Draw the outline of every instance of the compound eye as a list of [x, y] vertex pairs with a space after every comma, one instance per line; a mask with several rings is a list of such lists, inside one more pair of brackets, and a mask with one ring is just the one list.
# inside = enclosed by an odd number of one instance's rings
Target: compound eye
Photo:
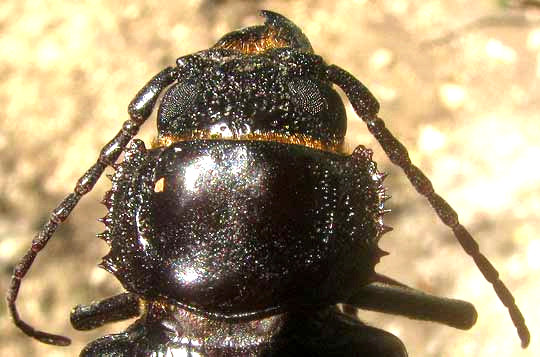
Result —
[[191, 112], [195, 103], [197, 102], [201, 89], [199, 84], [190, 80], [187, 80], [177, 83], [167, 90], [166, 94], [164, 96], [158, 111], [158, 123], [166, 125], [183, 116]]
[[316, 115], [327, 109], [327, 104], [317, 84], [313, 81], [305, 79], [295, 79], [288, 83], [289, 90], [292, 95], [291, 100], [301, 111]]

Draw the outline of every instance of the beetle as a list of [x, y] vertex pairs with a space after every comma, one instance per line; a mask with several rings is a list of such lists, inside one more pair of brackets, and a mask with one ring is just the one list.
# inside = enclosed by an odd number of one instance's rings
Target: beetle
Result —
[[[342, 147], [346, 129], [345, 109], [333, 85], [340, 87], [392, 162], [402, 168], [417, 192], [426, 197], [443, 223], [450, 227], [508, 309], [525, 348], [531, 337], [514, 299], [469, 233], [459, 222], [453, 209], [435, 192], [428, 178], [410, 161], [406, 148], [391, 134], [377, 115], [379, 104], [366, 87], [344, 69], [323, 62], [300, 29], [280, 14], [264, 10], [265, 24], [228, 33], [211, 48], [179, 58], [175, 67], [166, 68], [151, 79], [138, 93], [128, 107], [129, 117], [118, 134], [102, 149], [96, 163], [79, 179], [74, 190], [57, 206], [14, 271], [6, 301], [15, 324], [28, 335], [48, 344], [67, 345], [70, 339], [36, 330], [18, 316], [16, 301], [20, 285], [36, 257], [83, 196], [91, 190], [107, 166], [113, 166], [112, 187], [103, 200], [109, 212], [102, 220], [107, 229], [99, 235], [112, 248], [100, 265], [120, 281], [128, 293], [72, 309], [71, 320], [75, 329], [88, 330], [113, 321], [141, 317], [123, 333], [103, 337], [87, 345], [81, 356], [115, 355], [120, 356], [189, 353], [204, 355], [288, 355], [304, 353], [315, 355], [406, 356], [405, 346], [394, 335], [365, 324], [336, 310], [336, 303], [443, 323], [460, 328], [470, 328], [476, 320], [475, 308], [469, 303], [425, 294], [374, 272], [374, 267], [385, 253], [377, 245], [381, 236], [391, 229], [383, 224], [387, 194], [383, 184], [384, 175], [377, 170], [369, 149], [359, 145], [349, 156]], [[158, 107], [158, 137], [150, 149], [134, 137], [164, 93]], [[125, 152], [124, 160], [118, 164], [120, 153]]]

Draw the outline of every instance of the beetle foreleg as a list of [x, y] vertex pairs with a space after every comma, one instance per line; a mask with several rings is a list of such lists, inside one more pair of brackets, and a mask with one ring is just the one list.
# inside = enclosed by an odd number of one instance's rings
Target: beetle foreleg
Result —
[[129, 319], [140, 315], [140, 308], [139, 297], [133, 293], [124, 293], [96, 302], [94, 302], [89, 305], [78, 305], [73, 308], [70, 315], [71, 325], [78, 330], [89, 330], [97, 328], [109, 323]]
[[381, 283], [372, 283], [361, 288], [346, 302], [356, 307], [362, 309], [404, 316], [414, 319], [437, 322], [461, 329], [468, 329], [472, 327], [476, 321], [477, 317], [477, 313], [473, 305], [465, 301], [440, 297], [428, 294], [409, 287], [385, 284]]

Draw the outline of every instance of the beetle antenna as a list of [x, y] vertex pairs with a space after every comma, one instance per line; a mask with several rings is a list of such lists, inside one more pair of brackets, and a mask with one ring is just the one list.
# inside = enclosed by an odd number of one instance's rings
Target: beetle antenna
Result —
[[491, 283], [499, 299], [507, 308], [521, 340], [521, 345], [524, 349], [530, 344], [530, 333], [526, 325], [523, 315], [516, 304], [515, 299], [504, 283], [500, 280], [498, 272], [485, 256], [480, 252], [478, 244], [464, 226], [460, 224], [457, 213], [446, 201], [435, 192], [432, 184], [423, 172], [411, 162], [407, 149], [386, 127], [384, 121], [377, 116], [379, 105], [375, 98], [364, 85], [348, 72], [335, 65], [330, 65], [327, 69], [328, 79], [340, 87], [345, 93], [357, 114], [366, 124], [369, 130], [379, 143], [392, 163], [398, 166], [402, 169], [417, 192], [427, 199], [441, 221], [453, 231], [454, 235], [468, 255], [472, 257], [480, 271], [487, 281]]
[[174, 68], [168, 67], [152, 78], [137, 94], [130, 104], [128, 110], [130, 118], [124, 122], [122, 128], [111, 141], [102, 148], [96, 163], [87, 170], [79, 179], [74, 189], [52, 212], [48, 220], [34, 237], [31, 247], [15, 267], [6, 299], [9, 310], [16, 326], [20, 328], [27, 335], [47, 344], [66, 346], [70, 344], [71, 340], [64, 336], [56, 335], [37, 330], [21, 319], [16, 307], [16, 302], [22, 280], [28, 272], [39, 252], [45, 247], [56, 231], [59, 225], [66, 220], [81, 198], [86, 194], [91, 191], [106, 167], [114, 164], [127, 145], [138, 132], [140, 127], [150, 115], [160, 93], [176, 79], [177, 72]]

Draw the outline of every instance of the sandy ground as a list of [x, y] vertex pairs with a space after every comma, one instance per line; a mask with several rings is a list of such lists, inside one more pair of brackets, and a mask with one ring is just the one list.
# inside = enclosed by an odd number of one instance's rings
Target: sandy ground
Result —
[[[153, 5], [140, 1], [5, 1], [0, 4], [0, 292], [6, 291], [13, 266], [28, 247], [34, 233], [46, 219], [50, 210], [71, 190], [77, 178], [93, 163], [101, 146], [115, 134], [126, 115], [126, 106], [136, 92], [150, 77], [178, 57], [211, 46], [222, 34], [237, 28], [261, 22], [256, 10], [269, 9], [285, 14], [304, 30], [316, 51], [329, 61], [348, 69], [367, 85], [381, 101], [381, 114], [388, 126], [408, 147], [414, 160], [433, 181], [437, 191], [457, 209], [464, 224], [468, 227], [516, 297], [534, 337], [528, 350], [522, 350], [507, 313], [473, 264], [422, 198], [413, 192], [400, 171], [392, 166], [356, 116], [349, 110], [349, 142], [373, 147], [381, 169], [391, 174], [386, 182], [393, 197], [388, 204], [393, 211], [387, 222], [395, 228], [381, 243], [389, 253], [377, 270], [432, 293], [473, 301], [480, 313], [476, 327], [465, 332], [437, 325], [370, 313], [360, 313], [366, 321], [397, 334], [408, 347], [411, 356], [539, 356], [540, 312], [536, 305], [540, 297], [540, 143], [539, 115], [540, 111], [540, 12], [532, 8], [511, 8], [493, 0], [357, 1], [178, 1], [171, 5]], [[126, 322], [88, 333], [76, 332], [70, 328], [68, 315], [72, 306], [116, 293], [121, 288], [114, 278], [95, 266], [108, 247], [93, 236], [104, 228], [95, 220], [106, 212], [97, 202], [110, 184], [105, 179], [85, 198], [38, 259], [22, 287], [18, 306], [23, 317], [40, 328], [72, 336], [75, 342], [68, 348], [46, 346], [27, 338], [12, 326], [2, 299], [0, 303], [0, 356], [74, 356], [90, 339], [125, 328]], [[140, 137], [148, 141], [154, 136], [154, 122], [148, 123]]]

